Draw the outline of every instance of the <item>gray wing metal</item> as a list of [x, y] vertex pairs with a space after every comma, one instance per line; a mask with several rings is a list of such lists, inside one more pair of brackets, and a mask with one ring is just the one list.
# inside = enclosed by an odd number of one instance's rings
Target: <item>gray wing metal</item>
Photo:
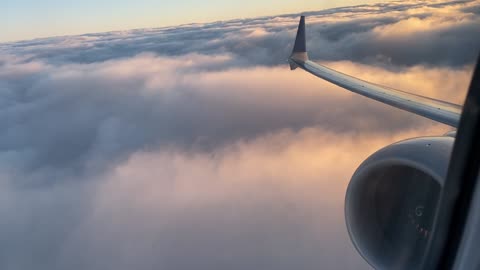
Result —
[[384, 103], [403, 110], [408, 111], [444, 124], [454, 127], [458, 126], [463, 106], [410, 93], [371, 83], [337, 71], [316, 63], [309, 60], [306, 49], [305, 26], [305, 16], [301, 18], [293, 52], [289, 59], [291, 69], [300, 68], [316, 76], [353, 92]]

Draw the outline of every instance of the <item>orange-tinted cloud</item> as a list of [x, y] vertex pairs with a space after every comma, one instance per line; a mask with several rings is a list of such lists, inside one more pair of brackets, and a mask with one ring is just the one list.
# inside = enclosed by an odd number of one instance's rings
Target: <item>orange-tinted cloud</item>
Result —
[[[349, 178], [361, 162], [375, 151], [391, 143], [411, 137], [442, 134], [450, 128], [350, 93], [299, 70], [292, 72], [284, 61], [290, 51], [297, 19], [296, 15], [173, 28], [141, 30], [56, 38], [0, 45], [3, 50], [0, 57], [0, 125], [0, 217], [10, 222], [0, 226], [0, 268], [97, 269], [200, 269], [319, 269], [369, 269], [349, 241], [343, 218], [343, 201]], [[310, 15], [310, 48], [312, 58], [343, 72], [384, 85], [462, 104], [471, 75], [472, 61], [466, 48], [473, 45], [476, 20], [467, 14], [475, 4], [436, 6], [432, 3], [409, 2], [323, 11]], [[387, 38], [416, 40], [424, 32], [434, 33], [415, 47], [390, 46]], [[466, 20], [453, 21], [447, 17], [451, 9], [463, 14]], [[439, 47], [426, 51], [433, 42], [451, 49], [439, 55]], [[452, 46], [445, 38], [454, 33], [458, 38]], [[423, 27], [418, 20], [432, 21]]]

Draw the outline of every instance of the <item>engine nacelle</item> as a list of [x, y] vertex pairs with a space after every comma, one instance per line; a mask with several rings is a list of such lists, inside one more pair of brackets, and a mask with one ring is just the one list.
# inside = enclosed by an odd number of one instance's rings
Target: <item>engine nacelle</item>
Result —
[[417, 269], [423, 258], [427, 243], [432, 231], [433, 221], [439, 194], [445, 180], [454, 140], [452, 137], [426, 137], [402, 141], [386, 147], [375, 153], [362, 163], [354, 174], [348, 187], [345, 202], [345, 218], [350, 237], [354, 245], [363, 258], [372, 266], [377, 269]]

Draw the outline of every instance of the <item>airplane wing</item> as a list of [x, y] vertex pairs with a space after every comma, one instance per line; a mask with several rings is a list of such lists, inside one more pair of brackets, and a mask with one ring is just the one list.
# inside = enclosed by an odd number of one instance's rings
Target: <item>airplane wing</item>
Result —
[[300, 21], [293, 51], [289, 59], [290, 66], [292, 70], [300, 68], [316, 76], [348, 90], [364, 96], [384, 103], [403, 110], [411, 112], [430, 119], [457, 128], [462, 110], [462, 106], [455, 104], [418, 95], [394, 89], [365, 81], [334, 70], [309, 60], [306, 46], [305, 23], [305, 16], [302, 16]]

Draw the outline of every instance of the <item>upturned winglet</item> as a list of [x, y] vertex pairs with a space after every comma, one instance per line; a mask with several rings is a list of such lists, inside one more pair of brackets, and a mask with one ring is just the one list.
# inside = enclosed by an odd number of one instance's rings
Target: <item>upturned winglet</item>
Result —
[[[305, 18], [305, 16], [301, 16], [301, 18], [299, 24], [295, 41], [294, 48], [290, 57], [290, 59], [294, 59], [295, 60], [304, 62], [308, 60], [308, 55], [306, 47]], [[290, 63], [290, 68], [293, 70], [297, 68], [299, 66], [294, 62], [296, 61], [289, 61]]]

